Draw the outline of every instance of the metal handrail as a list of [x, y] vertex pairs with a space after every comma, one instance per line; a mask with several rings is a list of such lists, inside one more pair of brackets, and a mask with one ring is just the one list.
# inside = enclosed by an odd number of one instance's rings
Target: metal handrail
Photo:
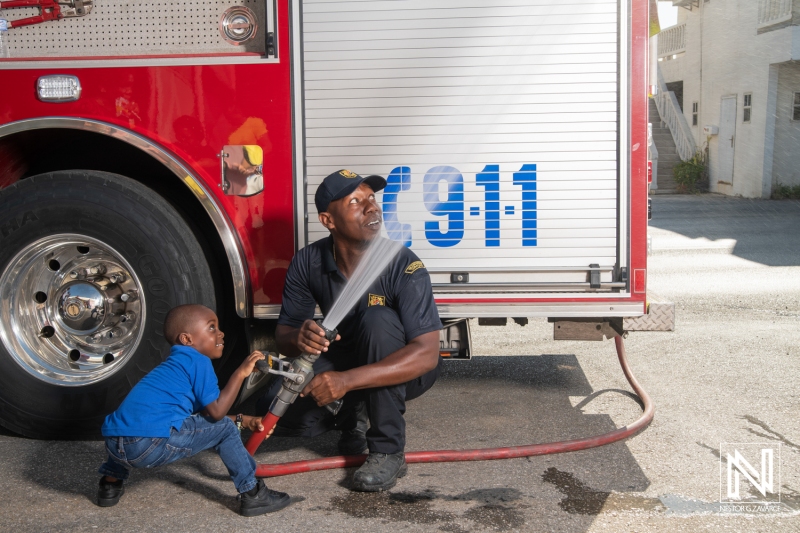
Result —
[[658, 35], [658, 57], [662, 57], [676, 54], [681, 52], [685, 52], [686, 48], [686, 32], [685, 34], [686, 23], [668, 28], [662, 31]]
[[697, 150], [695, 141], [690, 128], [673, 92], [668, 90], [665, 83], [659, 66], [658, 71], [658, 94], [654, 97], [661, 120], [667, 125], [672, 135], [679, 157], [684, 161], [691, 159], [695, 154]]
[[758, 29], [759, 29], [790, 20], [793, 18], [793, 0], [759, 0], [758, 21]]
[[658, 189], [658, 162], [659, 154], [652, 133], [652, 122], [648, 124], [648, 146], [649, 156], [652, 166], [652, 178], [651, 189]]

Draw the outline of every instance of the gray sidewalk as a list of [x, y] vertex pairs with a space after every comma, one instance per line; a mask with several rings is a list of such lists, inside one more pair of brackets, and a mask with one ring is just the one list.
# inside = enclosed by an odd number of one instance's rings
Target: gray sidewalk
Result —
[[653, 217], [650, 223], [650, 235], [653, 239], [652, 250], [653, 255], [683, 251], [692, 253], [716, 251], [735, 255], [753, 261], [774, 266], [800, 266], [800, 200], [770, 200], [737, 198], [714, 194], [696, 195], [661, 195], [653, 197]]

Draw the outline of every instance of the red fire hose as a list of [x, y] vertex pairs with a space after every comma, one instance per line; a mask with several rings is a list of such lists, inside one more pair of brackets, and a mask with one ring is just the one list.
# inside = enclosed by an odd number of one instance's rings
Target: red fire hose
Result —
[[[630, 371], [622, 338], [618, 336], [614, 339], [620, 364], [629, 383], [643, 403], [643, 414], [634, 423], [599, 436], [573, 440], [513, 447], [460, 450], [442, 450], [405, 453], [406, 463], [470, 461], [506, 459], [560, 453], [594, 448], [631, 437], [649, 425], [654, 415], [654, 407], [649, 396], [641, 387]], [[362, 454], [357, 456], [340, 456], [278, 464], [258, 464], [256, 477], [270, 477], [328, 469], [354, 467], [362, 464], [368, 456]], [[278, 417], [268, 413], [263, 420], [264, 431], [254, 433], [247, 442], [246, 448], [252, 455], [277, 423]]]

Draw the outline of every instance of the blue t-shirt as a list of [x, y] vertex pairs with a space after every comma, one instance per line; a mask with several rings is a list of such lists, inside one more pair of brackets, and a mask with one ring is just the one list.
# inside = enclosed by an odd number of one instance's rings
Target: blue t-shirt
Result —
[[210, 359], [191, 347], [179, 345], [171, 347], [170, 356], [136, 384], [116, 411], [107, 416], [102, 427], [102, 435], [108, 437], [120, 436], [131, 437], [169, 437], [171, 428], [179, 429], [186, 418], [202, 410], [219, 397], [220, 392], [217, 379]]

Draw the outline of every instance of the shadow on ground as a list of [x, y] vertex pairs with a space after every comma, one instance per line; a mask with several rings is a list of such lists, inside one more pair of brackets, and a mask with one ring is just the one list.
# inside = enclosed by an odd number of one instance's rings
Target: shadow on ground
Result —
[[712, 194], [695, 195], [659, 195], [652, 198], [653, 214], [650, 226], [677, 233], [693, 239], [704, 238], [714, 241], [722, 239], [732, 239], [736, 241], [732, 254], [745, 259], [770, 266], [796, 266], [800, 265], [800, 217], [800, 201], [786, 200], [782, 201], [738, 198]]
[[[411, 465], [409, 476], [387, 493], [367, 494], [320, 488], [312, 475], [282, 478], [280, 483], [312, 512], [319, 512], [320, 521], [334, 515], [368, 528], [381, 524], [380, 528], [415, 526], [451, 532], [491, 530], [514, 531], [537, 525], [536, 530], [586, 531], [601, 510], [654, 509], [654, 503], [635, 494], [648, 488], [649, 482], [624, 442], [582, 452], [501, 461]], [[600, 396], [618, 395], [631, 422], [641, 414], [638, 404], [618, 391], [596, 395], [573, 354], [505, 357], [477, 357], [469, 361], [448, 361], [439, 382], [425, 395], [409, 403], [407, 415], [408, 451], [516, 446], [595, 436], [617, 428], [608, 415], [583, 413], [569, 397], [589, 398], [585, 404]], [[103, 442], [30, 441], [26, 440], [25, 451], [15, 457], [20, 467], [14, 476], [35, 488], [76, 496], [90, 506], [96, 490], [97, 469], [104, 458]], [[193, 492], [211, 505], [193, 507], [196, 521], [219, 512], [220, 506], [235, 510], [237, 503], [224, 468], [213, 452], [204, 452], [192, 458], [152, 470], [134, 470], [128, 487], [157, 480], [175, 488], [169, 492], [170, 509], [198, 499], [180, 495]], [[333, 431], [313, 439], [273, 438], [261, 445], [256, 457], [259, 462], [282, 462], [334, 455], [339, 432]], [[148, 529], [167, 508], [165, 501], [149, 503], [150, 496], [140, 489], [136, 498], [146, 498], [137, 504], [153, 507], [132, 526]], [[348, 487], [351, 471], [341, 471], [332, 484]]]
[[[619, 493], [643, 492], [650, 483], [623, 442], [588, 451], [505, 461], [446, 463], [410, 466], [410, 471], [425, 480], [413, 490], [406, 481], [400, 482], [392, 491], [377, 494], [347, 493], [334, 496], [323, 510], [343, 513], [354, 519], [377, 520], [387, 523], [423, 525], [450, 532], [481, 530], [518, 531], [535, 515], [543, 531], [551, 527], [565, 528], [564, 517], [568, 515], [566, 531], [585, 531], [605, 506], [618, 510], [660, 510], [661, 502], [631, 494], [620, 497]], [[593, 391], [574, 355], [544, 355], [540, 356], [476, 357], [469, 361], [447, 361], [441, 379], [427, 394], [409, 403], [406, 416], [408, 440], [406, 451], [508, 447], [596, 436], [617, 429], [610, 416], [586, 414], [573, 407], [570, 397], [587, 397], [587, 404], [604, 392], [617, 395], [630, 406], [631, 421], [640, 415], [640, 407], [621, 390]], [[337, 431], [313, 440], [277, 438], [264, 442], [256, 456], [260, 461], [287, 461], [335, 453]], [[351, 472], [343, 472], [339, 483], [348, 488]]]

